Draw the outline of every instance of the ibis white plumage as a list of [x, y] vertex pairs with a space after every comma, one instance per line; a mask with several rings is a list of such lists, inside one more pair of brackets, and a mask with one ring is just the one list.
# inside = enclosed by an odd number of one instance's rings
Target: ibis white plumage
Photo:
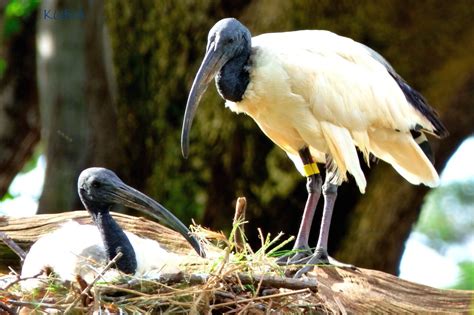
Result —
[[[326, 31], [312, 30], [265, 34], [252, 38], [248, 29], [234, 18], [227, 18], [216, 23], [209, 33], [206, 54], [194, 81], [188, 98], [181, 139], [183, 155], [188, 156], [190, 129], [199, 101], [211, 80], [215, 78], [218, 91], [232, 111], [249, 115], [272, 141], [285, 151], [300, 172], [307, 177], [308, 198], [294, 249], [308, 249], [308, 237], [315, 209], [322, 191], [325, 200], [323, 216], [317, 248], [308, 263], [328, 263], [331, 259], [327, 253], [327, 241], [331, 217], [338, 186], [347, 179], [347, 172], [353, 176], [361, 192], [365, 192], [366, 182], [356, 150], [361, 150], [368, 164], [370, 154], [392, 165], [396, 171], [412, 184], [424, 184], [432, 187], [438, 185], [439, 177], [430, 160], [431, 152], [424, 132], [440, 137], [447, 136], [447, 130], [422, 95], [408, 85], [394, 70], [386, 60], [370, 48], [351, 39]], [[316, 163], [326, 163], [326, 177], [324, 186]], [[288, 261], [301, 262], [305, 255], [297, 254]]]
[[[76, 275], [80, 275], [87, 281], [92, 280], [97, 274], [100, 266], [104, 266], [106, 262], [112, 259], [121, 251], [122, 256], [116, 263], [117, 269], [123, 273], [141, 275], [153, 271], [173, 271], [177, 269], [177, 263], [184, 261], [176, 255], [165, 250], [156, 241], [142, 238], [132, 233], [123, 231], [110, 214], [110, 208], [115, 204], [119, 204], [136, 209], [156, 218], [182, 234], [200, 256], [205, 257], [204, 252], [196, 238], [191, 235], [187, 227], [169, 211], [152, 199], [122, 182], [112, 171], [102, 168], [90, 168], [83, 171], [79, 177], [78, 184], [78, 189], [81, 200], [85, 206], [92, 218], [94, 225], [82, 225], [75, 222], [68, 222], [57, 230], [42, 237], [33, 244], [25, 259], [22, 269], [21, 277], [31, 277], [38, 274], [44, 267], [49, 267], [64, 280], [74, 280]], [[41, 284], [38, 278], [21, 283], [25, 289], [30, 289]]]

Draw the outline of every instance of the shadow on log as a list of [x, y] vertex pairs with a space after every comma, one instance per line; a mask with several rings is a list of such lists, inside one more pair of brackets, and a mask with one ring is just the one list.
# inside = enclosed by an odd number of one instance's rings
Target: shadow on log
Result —
[[[317, 292], [311, 293], [311, 299], [321, 301], [317, 309], [345, 314], [347, 313], [472, 313], [474, 309], [474, 291], [443, 290], [413, 283], [379, 271], [365, 269], [349, 270], [331, 267], [318, 267], [307, 276], [317, 278]], [[49, 215], [40, 215], [22, 218], [0, 218], [0, 231], [5, 233], [23, 248], [27, 248], [42, 235], [52, 231], [68, 220], [75, 220], [81, 223], [91, 223], [89, 214], [85, 211], [76, 211], [59, 214]], [[113, 216], [123, 228], [140, 236], [156, 240], [169, 250], [179, 253], [186, 254], [193, 251], [181, 235], [159, 224], [143, 218], [132, 217], [124, 214], [113, 213]], [[4, 244], [0, 244], [0, 272], [6, 272], [8, 266], [19, 267], [19, 258]]]

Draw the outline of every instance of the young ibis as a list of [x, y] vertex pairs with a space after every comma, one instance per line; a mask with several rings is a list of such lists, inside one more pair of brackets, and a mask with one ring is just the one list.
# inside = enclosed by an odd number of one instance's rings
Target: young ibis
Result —
[[[312, 30], [265, 34], [251, 38], [249, 30], [235, 18], [226, 18], [216, 23], [209, 32], [205, 56], [195, 78], [188, 98], [183, 125], [181, 143], [184, 157], [188, 157], [190, 128], [201, 98], [211, 80], [215, 78], [218, 92], [232, 111], [249, 115], [269, 138], [287, 153], [298, 169], [307, 179], [308, 198], [294, 248], [307, 253], [294, 255], [288, 263], [305, 262], [311, 264], [335, 262], [328, 256], [327, 249], [329, 227], [338, 186], [347, 179], [347, 172], [353, 176], [361, 192], [365, 192], [366, 180], [360, 166], [357, 149], [361, 150], [368, 164], [370, 154], [391, 164], [400, 175], [413, 184], [437, 185], [439, 177], [430, 160], [431, 152], [424, 133], [430, 133], [440, 137], [447, 136], [447, 131], [432, 108], [427, 103], [423, 96], [407, 84], [395, 71], [387, 61], [372, 49], [348, 38], [337, 35], [328, 31]], [[314, 212], [322, 190], [324, 198], [324, 211], [317, 248], [308, 262], [308, 239]], [[326, 174], [324, 186], [316, 163], [326, 163]]]
[[[33, 244], [25, 259], [21, 275], [23, 277], [30, 277], [39, 273], [44, 267], [48, 266], [64, 280], [73, 280], [77, 274], [90, 281], [97, 274], [92, 266], [103, 264], [112, 259], [121, 251], [122, 256], [116, 263], [117, 269], [126, 274], [142, 274], [154, 270], [175, 270], [177, 261], [175, 255], [164, 250], [156, 241], [139, 237], [132, 233], [123, 231], [110, 214], [110, 210], [113, 205], [120, 204], [143, 212], [161, 221], [182, 234], [200, 256], [205, 257], [204, 252], [199, 243], [190, 233], [187, 227], [170, 212], [157, 202], [126, 184], [118, 178], [116, 174], [106, 168], [88, 168], [81, 173], [78, 180], [78, 192], [81, 200], [92, 218], [94, 225], [81, 225], [76, 222], [67, 223], [57, 230], [42, 237]], [[24, 288], [30, 288], [38, 286], [40, 281], [36, 280], [25, 282]]]

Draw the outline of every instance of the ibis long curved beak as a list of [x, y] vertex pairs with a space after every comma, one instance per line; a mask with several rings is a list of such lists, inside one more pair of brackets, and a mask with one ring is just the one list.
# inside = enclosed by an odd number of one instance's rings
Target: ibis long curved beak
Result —
[[189, 154], [189, 135], [193, 120], [202, 96], [206, 90], [209, 84], [228, 59], [226, 52], [219, 49], [215, 49], [215, 44], [213, 41], [209, 46], [203, 61], [194, 80], [187, 102], [184, 118], [181, 139], [181, 147], [183, 156], [187, 158]]
[[191, 245], [201, 257], [205, 257], [205, 253], [198, 240], [194, 237], [186, 226], [175, 216], [171, 212], [154, 200], [144, 194], [122, 182], [110, 192], [114, 201], [119, 204], [141, 211], [155, 218], [161, 222], [167, 225], [184, 236], [184, 237]]

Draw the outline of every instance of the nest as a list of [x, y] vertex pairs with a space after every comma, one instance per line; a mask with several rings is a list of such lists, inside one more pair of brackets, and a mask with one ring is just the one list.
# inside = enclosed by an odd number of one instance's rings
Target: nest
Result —
[[0, 312], [15, 314], [23, 312], [52, 313], [85, 313], [106, 312], [116, 314], [146, 313], [181, 314], [212, 314], [217, 313], [242, 314], [289, 313], [293, 314], [321, 312], [328, 312], [317, 293], [316, 279], [310, 277], [302, 279], [294, 279], [285, 276], [286, 269], [275, 263], [275, 256], [292, 254], [280, 249], [293, 239], [282, 240], [283, 233], [274, 238], [266, 237], [260, 232], [262, 245], [258, 251], [253, 251], [246, 242], [242, 227], [245, 222], [237, 220], [229, 237], [210, 231], [198, 226], [193, 227], [193, 233], [202, 239], [209, 259], [184, 259], [187, 263], [180, 265], [181, 272], [170, 274], [156, 273], [152, 276], [137, 277], [124, 274], [112, 281], [105, 281], [102, 275], [114, 266], [115, 261], [121, 256], [116, 256], [90, 284], [78, 276], [74, 282], [64, 282], [56, 277], [53, 270], [44, 269], [42, 276], [47, 275], [41, 288], [28, 292], [22, 291], [20, 283], [28, 279], [22, 279], [13, 271], [8, 275], [3, 275], [4, 283], [0, 292]]

